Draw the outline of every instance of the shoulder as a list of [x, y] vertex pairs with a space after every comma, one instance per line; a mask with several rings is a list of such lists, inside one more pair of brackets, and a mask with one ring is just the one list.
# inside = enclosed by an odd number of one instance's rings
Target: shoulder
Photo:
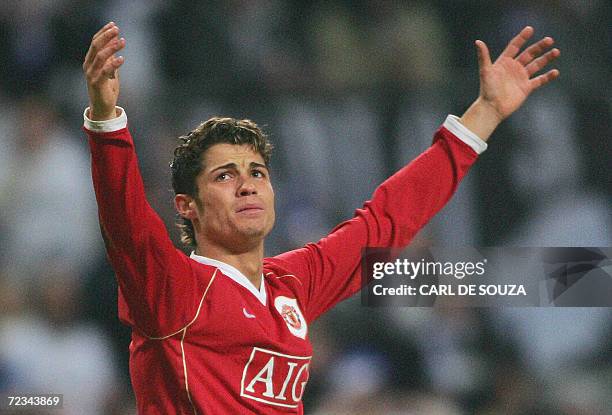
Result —
[[299, 269], [296, 269], [288, 263], [277, 258], [265, 258], [263, 264], [263, 271], [265, 280], [270, 286], [278, 288], [285, 287], [293, 291], [303, 289], [304, 281], [303, 283], [304, 276]]

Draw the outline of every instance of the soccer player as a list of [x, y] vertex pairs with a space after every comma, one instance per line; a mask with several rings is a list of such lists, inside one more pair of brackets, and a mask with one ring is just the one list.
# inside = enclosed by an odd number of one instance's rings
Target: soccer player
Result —
[[125, 58], [114, 55], [125, 46], [125, 39], [119, 37], [119, 28], [111, 21], [94, 36], [84, 62], [90, 104], [84, 114], [84, 128], [91, 148], [93, 180], [107, 253], [119, 280], [119, 318], [133, 329], [130, 350], [130, 373], [140, 414], [303, 414], [301, 399], [308, 379], [312, 350], [308, 334], [309, 324], [336, 304], [360, 290], [361, 249], [368, 246], [403, 247], [445, 205], [472, 164], [487, 146], [486, 141], [499, 123], [520, 107], [532, 91], [558, 77], [557, 69], [534, 75], [560, 54], [548, 36], [520, 52], [534, 30], [527, 26], [513, 39], [495, 62], [491, 61], [486, 44], [476, 40], [480, 73], [480, 95], [461, 118], [450, 115], [434, 136], [432, 147], [379, 186], [371, 200], [319, 242], [270, 258], [264, 258], [264, 239], [275, 223], [274, 194], [268, 167], [271, 146], [262, 132], [253, 121], [214, 117], [181, 138], [171, 166], [176, 208], [183, 222], [183, 241], [194, 249], [189, 257], [174, 247], [161, 220], [147, 203], [125, 111], [117, 105], [120, 85], [118, 71]]

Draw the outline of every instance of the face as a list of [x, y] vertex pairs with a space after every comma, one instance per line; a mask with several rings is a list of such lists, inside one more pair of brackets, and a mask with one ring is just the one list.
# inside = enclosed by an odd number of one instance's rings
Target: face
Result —
[[269, 175], [262, 156], [247, 145], [217, 144], [209, 148], [204, 155], [204, 168], [196, 180], [198, 189], [197, 206], [197, 217], [192, 222], [200, 240], [197, 244], [215, 244], [234, 250], [252, 249], [262, 243], [264, 238], [271, 230], [275, 221], [274, 194]]

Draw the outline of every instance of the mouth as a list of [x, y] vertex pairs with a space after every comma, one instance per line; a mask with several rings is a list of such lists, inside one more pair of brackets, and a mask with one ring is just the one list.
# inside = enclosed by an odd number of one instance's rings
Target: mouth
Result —
[[258, 204], [249, 204], [245, 205], [240, 207], [241, 208], [236, 209], [236, 213], [243, 214], [254, 214], [259, 213], [264, 211], [264, 209], [262, 205]]

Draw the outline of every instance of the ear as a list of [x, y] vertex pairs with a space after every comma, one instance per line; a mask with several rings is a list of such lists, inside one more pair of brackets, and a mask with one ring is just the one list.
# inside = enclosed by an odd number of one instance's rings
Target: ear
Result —
[[176, 209], [180, 216], [186, 219], [192, 220], [197, 218], [197, 205], [195, 200], [192, 196], [185, 194], [176, 194], [174, 200], [174, 204]]

